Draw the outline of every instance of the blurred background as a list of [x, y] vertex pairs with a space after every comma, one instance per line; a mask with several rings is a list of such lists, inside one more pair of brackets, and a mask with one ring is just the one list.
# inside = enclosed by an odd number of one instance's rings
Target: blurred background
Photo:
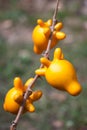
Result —
[[[36, 109], [36, 113], [27, 113], [21, 117], [17, 130], [74, 130], [87, 130], [87, 73], [87, 0], [61, 0], [59, 6], [59, 11], [57, 17], [58, 20], [63, 22], [64, 26], [63, 30], [67, 36], [65, 40], [59, 42], [56, 47], [61, 47], [64, 53], [65, 58], [74, 64], [76, 69], [79, 81], [82, 85], [83, 89], [82, 93], [77, 97], [73, 97], [68, 94], [64, 92], [58, 91], [48, 85], [44, 78], [38, 79], [35, 85], [35, 90], [39, 89], [43, 91], [43, 95], [40, 101], [35, 103]], [[34, 54], [33, 50], [32, 33], [33, 29], [36, 25], [36, 20], [41, 17], [45, 21], [53, 17], [54, 9], [56, 5], [56, 0], [0, 0], [0, 118], [0, 130], [8, 130], [11, 123], [15, 118], [15, 116], [11, 114], [4, 111], [3, 106], [4, 98], [6, 93], [13, 85], [13, 80], [15, 76], [20, 76], [24, 82], [29, 78], [34, 76], [34, 70], [40, 66], [39, 58], [42, 57]], [[53, 49], [50, 54], [53, 55]]]

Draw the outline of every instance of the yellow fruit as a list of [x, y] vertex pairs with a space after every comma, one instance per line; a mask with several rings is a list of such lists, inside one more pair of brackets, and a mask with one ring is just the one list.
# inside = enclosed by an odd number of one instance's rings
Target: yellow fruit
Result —
[[7, 92], [5, 99], [4, 106], [4, 110], [12, 113], [15, 114], [18, 112], [21, 102], [22, 104], [23, 96], [23, 88], [21, 79], [18, 77], [14, 79], [14, 87]]
[[[14, 87], [8, 91], [5, 97], [5, 100], [3, 106], [4, 110], [11, 113], [16, 114], [17, 114], [21, 104], [23, 100], [23, 96], [26, 91], [29, 84], [31, 84], [31, 83], [33, 80], [33, 78], [31, 78], [24, 84], [26, 85], [23, 85], [22, 80], [18, 77], [17, 76], [14, 80]], [[32, 92], [32, 93], [28, 98], [26, 101], [25, 106], [23, 112], [24, 113], [28, 111], [30, 112], [34, 112], [35, 110], [35, 106], [34, 108], [33, 102], [39, 99], [40, 99], [41, 95], [42, 97], [42, 93], [39, 89], [38, 91]]]
[[[40, 54], [45, 50], [46, 50], [48, 43], [51, 32], [51, 30], [52, 20], [48, 20], [47, 22], [44, 22], [40, 19], [38, 19], [37, 22], [38, 25], [35, 27], [32, 34], [32, 38], [34, 43], [34, 51], [36, 54]], [[64, 39], [66, 35], [64, 34], [66, 33], [60, 32], [60, 30], [63, 26], [61, 22], [60, 22], [56, 24], [55, 27], [52, 38], [52, 41], [50, 49], [51, 49], [56, 45], [58, 40], [60, 40]]]
[[41, 64], [42, 62], [45, 66], [44, 68], [36, 70], [36, 74], [40, 75], [44, 75], [48, 83], [55, 88], [63, 91], [67, 91], [70, 94], [74, 96], [78, 95], [82, 90], [82, 88], [77, 79], [76, 72], [74, 66], [68, 61], [64, 59], [63, 58], [63, 54], [61, 49], [59, 48], [57, 48], [54, 53], [54, 57], [52, 61], [49, 60], [45, 58], [41, 58]]

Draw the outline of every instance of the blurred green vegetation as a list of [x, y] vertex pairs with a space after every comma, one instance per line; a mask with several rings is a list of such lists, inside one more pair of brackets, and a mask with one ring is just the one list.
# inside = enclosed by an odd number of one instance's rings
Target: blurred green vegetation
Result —
[[[64, 23], [65, 21], [65, 26], [70, 29], [71, 33], [77, 35], [74, 40], [77, 43], [67, 43], [67, 39], [63, 44], [63, 40], [56, 46], [62, 48], [66, 59], [70, 61], [75, 65], [80, 83], [81, 83], [83, 88], [83, 92], [78, 96], [77, 97], [73, 97], [69, 95], [64, 92], [62, 92], [55, 90], [48, 85], [44, 79], [45, 78], [39, 79], [37, 81], [35, 90], [40, 89], [43, 91], [43, 96], [41, 100], [35, 103], [36, 107], [36, 112], [34, 113], [28, 113], [22, 116], [18, 126], [18, 130], [25, 130], [23, 129], [30, 130], [28, 129], [35, 130], [83, 130], [83, 127], [85, 127], [85, 130], [87, 129], [87, 103], [86, 99], [87, 95], [87, 46], [87, 38], [85, 34], [84, 36], [84, 31], [83, 26], [78, 26], [73, 27], [73, 21], [68, 27], [67, 21], [68, 23], [67, 18], [79, 18], [77, 19], [81, 21], [82, 25], [87, 19], [85, 16], [81, 15], [76, 15], [76, 12], [72, 11], [71, 12], [66, 8], [62, 11], [58, 13], [58, 19], [63, 21]], [[34, 72], [36, 68], [38, 68], [40, 64], [39, 59], [41, 56], [34, 54], [33, 49], [33, 44], [32, 42], [28, 44], [26, 43], [22, 43], [8, 44], [7, 40], [1, 36], [0, 37], [0, 99], [1, 97], [0, 106], [0, 116], [1, 114], [0, 123], [0, 130], [9, 130], [9, 127], [12, 121], [14, 120], [15, 116], [8, 113], [3, 110], [3, 107], [4, 97], [6, 93], [13, 85], [13, 81], [14, 77], [19, 76], [22, 78], [23, 82], [24, 82], [29, 78], [35, 76]], [[16, 3], [17, 1], [12, 0], [12, 9], [2, 11], [1, 9], [0, 14], [0, 22], [2, 22], [7, 19], [13, 20], [12, 21], [16, 24], [20, 23], [20, 17], [24, 17], [28, 18], [26, 23], [28, 27], [32, 26], [33, 27], [36, 23], [36, 19], [40, 17], [41, 18], [45, 19], [50, 18], [52, 18], [53, 12], [54, 11], [50, 11], [42, 16], [40, 13], [36, 14], [37, 13], [29, 13], [22, 10], [18, 8], [16, 8]], [[77, 39], [78, 35], [82, 36], [83, 38], [81, 41]], [[53, 49], [51, 52], [51, 57], [53, 54]], [[78, 9], [77, 7], [74, 8]]]

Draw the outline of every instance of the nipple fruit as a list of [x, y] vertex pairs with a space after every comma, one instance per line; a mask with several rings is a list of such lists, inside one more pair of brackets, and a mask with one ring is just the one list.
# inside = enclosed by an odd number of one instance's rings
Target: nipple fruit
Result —
[[[17, 76], [14, 80], [14, 87], [12, 88], [7, 92], [3, 106], [5, 111], [7, 111], [14, 114], [18, 114], [17, 113], [23, 100], [23, 96], [28, 86], [33, 80], [33, 78], [31, 78], [24, 84], [26, 85], [23, 85], [22, 80], [18, 77]], [[28, 98], [26, 101], [25, 106], [23, 112], [24, 113], [28, 111], [30, 112], [34, 112], [35, 110], [35, 106], [34, 108], [33, 102], [39, 99], [40, 99], [41, 95], [42, 97], [42, 92], [40, 90], [36, 91], [32, 92], [32, 93]]]
[[56, 48], [54, 53], [54, 57], [52, 61], [51, 61], [46, 58], [42, 58], [40, 59], [42, 64], [44, 65], [44, 67], [36, 70], [36, 74], [40, 75], [41, 76], [45, 76], [46, 79], [49, 84], [55, 88], [59, 90], [65, 91], [69, 93], [71, 95], [75, 96], [79, 94], [82, 90], [82, 88], [77, 79], [76, 72], [74, 67], [69, 61], [64, 59], [62, 51], [60, 48]]
[[[34, 51], [36, 54], [40, 54], [45, 50], [46, 50], [48, 43], [51, 32], [52, 19], [51, 21], [50, 19], [46, 22], [42, 21], [42, 19], [38, 19], [37, 22], [38, 25], [34, 28], [32, 35], [32, 39], [34, 43]], [[60, 22], [56, 23], [56, 24], [54, 28], [53, 36], [52, 37], [52, 41], [50, 49], [51, 49], [57, 44], [58, 40], [61, 40], [65, 38], [66, 37], [65, 33], [61, 32], [60, 31], [63, 26], [64, 25]]]

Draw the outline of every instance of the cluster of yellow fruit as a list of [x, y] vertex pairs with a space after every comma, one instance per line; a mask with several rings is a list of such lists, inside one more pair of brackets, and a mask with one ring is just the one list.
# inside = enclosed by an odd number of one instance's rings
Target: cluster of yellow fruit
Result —
[[[40, 68], [35, 71], [36, 74], [40, 76], [44, 76], [45, 77], [47, 82], [56, 89], [68, 92], [70, 95], [75, 96], [79, 94], [82, 90], [82, 88], [77, 79], [77, 77], [76, 72], [74, 67], [70, 62], [65, 59], [63, 54], [61, 48], [56, 48], [54, 52], [54, 57], [52, 61], [51, 61], [45, 57], [41, 57], [40, 61], [43, 65], [43, 68]], [[27, 88], [29, 85], [33, 80], [33, 78], [30, 78], [23, 86], [22, 80], [18, 77], [17, 76], [14, 80], [14, 87], [7, 92], [5, 99], [4, 105], [4, 110], [10, 112], [14, 114], [18, 114], [17, 113], [23, 100], [23, 96], [27, 89]], [[40, 54], [45, 50], [46, 50], [51, 32], [51, 30], [52, 20], [47, 20], [49, 21], [45, 22], [38, 18], [37, 23], [38, 24], [34, 29], [32, 34], [32, 38], [34, 43], [34, 51], [36, 54]], [[42, 91], [39, 90], [34, 92], [27, 98], [23, 112], [24, 113], [28, 111], [30, 112], [34, 112], [35, 110], [35, 106], [34, 108], [33, 102], [39, 100], [42, 95]], [[61, 32], [60, 31], [60, 30], [63, 26], [64, 25], [60, 22], [59, 22], [55, 25], [52, 37], [52, 41], [50, 49], [54, 47], [57, 43], [58, 41], [63, 39], [66, 37], [65, 33]]]

